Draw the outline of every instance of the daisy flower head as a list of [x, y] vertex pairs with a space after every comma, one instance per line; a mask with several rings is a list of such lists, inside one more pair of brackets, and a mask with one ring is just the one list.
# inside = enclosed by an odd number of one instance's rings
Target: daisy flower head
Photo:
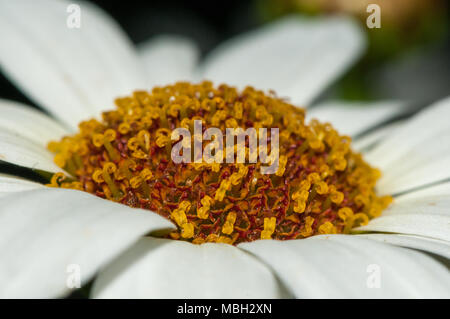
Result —
[[[365, 49], [365, 38], [356, 23], [344, 17], [314, 19], [292, 16], [225, 42], [200, 62], [195, 44], [179, 37], [165, 36], [156, 38], [136, 49], [110, 17], [92, 4], [80, 2], [83, 26], [75, 30], [60, 24], [70, 2], [53, 0], [36, 1], [0, 1], [0, 27], [6, 36], [0, 43], [0, 67], [19, 88], [47, 112], [40, 112], [12, 101], [0, 100], [0, 161], [52, 174], [46, 186], [7, 174], [0, 175], [0, 297], [62, 297], [71, 292], [70, 269], [79, 269], [81, 285], [93, 280], [92, 298], [177, 298], [450, 297], [449, 269], [434, 257], [450, 258], [449, 164], [450, 99], [442, 100], [407, 118], [413, 109], [408, 102], [382, 101], [360, 106], [337, 102], [313, 103], [318, 94], [351, 66]], [[229, 128], [253, 133], [259, 145], [252, 152], [251, 137], [229, 144], [224, 138]], [[210, 153], [217, 161], [194, 161], [197, 144], [204, 155], [214, 143], [223, 145]], [[181, 148], [184, 161], [176, 162], [173, 156], [176, 144]], [[269, 175], [262, 171], [275, 160], [276, 169]], [[180, 128], [189, 138], [173, 135]], [[268, 155], [267, 162], [255, 160], [263, 154]]]

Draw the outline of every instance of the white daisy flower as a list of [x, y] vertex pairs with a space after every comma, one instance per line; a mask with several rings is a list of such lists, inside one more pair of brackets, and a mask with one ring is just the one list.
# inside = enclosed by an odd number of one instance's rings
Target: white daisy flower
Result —
[[[396, 195], [393, 204], [378, 217], [348, 234], [329, 234], [289, 240], [258, 240], [231, 245], [218, 243], [193, 244], [189, 242], [155, 237], [156, 233], [177, 228], [170, 220], [148, 210], [134, 208], [72, 189], [53, 188], [4, 174], [0, 175], [0, 297], [60, 297], [72, 292], [67, 272], [73, 264], [79, 268], [82, 285], [95, 278], [91, 296], [97, 298], [264, 298], [297, 297], [380, 298], [450, 297], [450, 276], [447, 268], [430, 255], [450, 258], [450, 183], [450, 151], [449, 134], [450, 99], [444, 99], [407, 120], [374, 131], [355, 141], [356, 149], [365, 150], [364, 158], [384, 173], [376, 189], [380, 195]], [[139, 55], [119, 27], [102, 11], [88, 3], [81, 3], [81, 29], [66, 28], [68, 2], [52, 0], [38, 1], [2, 1], [0, 5], [0, 26], [3, 36], [0, 42], [0, 64], [4, 73], [24, 92], [53, 117], [12, 101], [0, 100], [0, 161], [51, 173], [62, 172], [46, 146], [50, 141], [73, 135], [81, 121], [100, 116], [101, 112], [113, 109], [113, 99], [138, 90], [183, 80], [197, 81], [206, 79], [239, 87], [250, 85], [265, 90], [271, 89], [298, 105], [309, 105], [319, 93], [348, 68], [364, 49], [364, 38], [356, 25], [344, 17], [313, 20], [291, 17], [226, 42], [209, 55], [203, 63], [198, 64], [198, 54], [193, 43], [171, 37], [159, 38], [143, 46]], [[402, 103], [387, 101], [361, 107], [332, 102], [314, 107], [307, 115], [332, 122], [339, 131], [354, 137], [409, 110]]]

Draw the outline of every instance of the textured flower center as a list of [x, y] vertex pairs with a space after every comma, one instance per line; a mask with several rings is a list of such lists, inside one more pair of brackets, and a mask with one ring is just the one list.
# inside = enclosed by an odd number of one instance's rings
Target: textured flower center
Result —
[[[215, 88], [209, 81], [198, 84], [180, 83], [164, 87], [156, 87], [150, 92], [134, 92], [133, 96], [116, 99], [116, 110], [103, 112], [101, 121], [93, 119], [80, 123], [78, 134], [65, 137], [60, 142], [50, 142], [47, 148], [55, 154], [55, 163], [72, 175], [55, 174], [49, 186], [78, 189], [133, 207], [148, 209], [172, 220], [178, 227], [169, 237], [198, 243], [207, 242], [221, 242], [233, 244], [260, 239], [293, 239], [304, 238], [317, 234], [348, 233], [354, 227], [365, 224], [372, 218], [379, 216], [392, 200], [389, 196], [377, 197], [374, 187], [381, 173], [364, 162], [361, 156], [350, 149], [351, 137], [339, 135], [328, 123], [323, 124], [315, 120], [305, 123], [305, 111], [277, 98], [272, 92], [269, 96], [249, 86], [241, 92], [224, 84]], [[219, 128], [225, 134], [226, 128], [279, 128], [279, 164], [274, 174], [263, 174], [260, 169], [263, 163], [225, 163], [175, 163], [171, 157], [171, 150], [176, 141], [171, 139], [171, 132], [177, 128], [184, 128], [194, 134], [194, 121], [201, 121], [204, 130], [211, 127]], [[247, 160], [249, 153], [247, 139], [243, 147]], [[267, 147], [272, 148], [269, 137]]]

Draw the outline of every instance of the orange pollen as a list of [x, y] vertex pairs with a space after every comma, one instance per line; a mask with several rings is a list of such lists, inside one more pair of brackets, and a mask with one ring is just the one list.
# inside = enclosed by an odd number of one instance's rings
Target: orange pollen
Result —
[[[305, 110], [294, 106], [279, 98], [272, 92], [268, 95], [251, 87], [240, 91], [226, 85], [215, 86], [206, 81], [199, 84], [179, 83], [163, 87], [155, 87], [151, 92], [137, 91], [132, 96], [115, 99], [116, 109], [103, 113], [101, 121], [93, 119], [80, 123], [78, 133], [49, 143], [48, 147], [55, 155], [55, 163], [72, 176], [56, 173], [48, 186], [78, 189], [133, 207], [148, 209], [173, 221], [178, 229], [170, 234], [170, 238], [189, 241], [194, 243], [215, 242], [234, 244], [261, 239], [299, 239], [319, 234], [346, 233], [380, 215], [393, 199], [389, 196], [379, 197], [374, 190], [381, 173], [364, 162], [361, 155], [350, 150], [351, 137], [339, 135], [328, 122], [324, 124], [316, 120], [305, 123]], [[171, 140], [171, 132], [177, 128], [185, 128], [190, 131], [194, 143], [194, 120], [202, 120], [203, 129], [218, 128], [225, 134], [226, 128], [279, 128], [279, 166], [274, 174], [262, 174], [260, 169], [263, 163], [224, 163], [209, 162], [176, 164], [171, 158], [172, 146], [180, 140]], [[249, 157], [248, 140], [244, 144], [245, 158]], [[270, 136], [266, 148], [271, 149]]]

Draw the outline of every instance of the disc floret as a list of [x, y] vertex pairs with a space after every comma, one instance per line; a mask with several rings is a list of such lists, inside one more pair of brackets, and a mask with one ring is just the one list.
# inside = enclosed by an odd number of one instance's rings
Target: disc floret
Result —
[[[219, 242], [234, 244], [259, 239], [292, 239], [305, 238], [316, 234], [349, 233], [353, 227], [364, 224], [376, 217], [390, 204], [391, 196], [380, 197], [376, 195], [375, 185], [381, 174], [365, 162], [360, 155], [350, 149], [351, 137], [339, 135], [332, 125], [313, 120], [305, 124], [305, 111], [269, 94], [247, 87], [241, 92], [225, 84], [215, 88], [209, 81], [196, 84], [181, 83], [155, 88], [150, 92], [136, 91], [132, 96], [116, 99], [116, 110], [104, 112], [101, 120], [93, 119], [80, 123], [77, 135], [64, 137], [61, 141], [49, 143], [48, 148], [55, 153], [55, 163], [72, 175], [55, 174], [49, 186], [79, 189], [130, 206], [151, 210], [173, 221], [179, 228], [170, 234], [170, 238], [190, 241], [194, 243]], [[186, 128], [193, 134], [195, 120], [201, 120], [204, 128], [216, 127], [225, 132], [226, 128], [279, 128], [279, 166], [274, 174], [261, 174], [260, 169], [261, 163], [174, 163], [171, 159], [171, 149], [175, 142], [171, 138], [171, 132], [177, 128]], [[248, 157], [247, 144], [245, 150]]]

